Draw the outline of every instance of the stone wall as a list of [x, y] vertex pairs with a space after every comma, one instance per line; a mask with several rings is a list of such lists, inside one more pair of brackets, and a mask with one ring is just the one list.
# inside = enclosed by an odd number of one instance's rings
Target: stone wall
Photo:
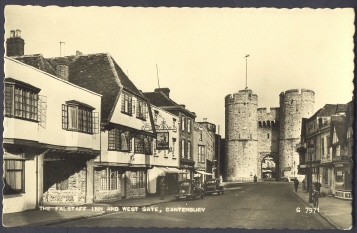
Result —
[[[95, 169], [94, 172], [94, 201], [113, 201], [120, 200], [121, 198], [121, 182], [118, 181], [117, 186], [118, 184], [118, 189], [116, 190], [102, 190], [101, 187], [101, 170], [97, 169]], [[101, 169], [105, 169], [107, 168], [103, 168]], [[118, 176], [121, 177], [121, 175]]]
[[[295, 149], [297, 144], [300, 140], [301, 128], [301, 124], [302, 118], [306, 118], [310, 117], [313, 113], [314, 107], [314, 100], [315, 94], [313, 91], [305, 89], [300, 90], [296, 89], [292, 89], [281, 93], [280, 96], [280, 122], [279, 145], [280, 177], [288, 173], [290, 177], [294, 170], [297, 175], [297, 167], [299, 160], [299, 156]], [[291, 168], [290, 172], [286, 171], [290, 168]], [[295, 160], [295, 166], [293, 165]]]
[[226, 96], [225, 101], [226, 125], [226, 148], [227, 158], [226, 163], [227, 173], [226, 177], [227, 181], [250, 181], [257, 172], [257, 135], [257, 109], [258, 99], [257, 95], [253, 94], [252, 90], [246, 89], [234, 94]]
[[[146, 172], [144, 169], [144, 174], [143, 181], [144, 179], [143, 187], [141, 188], [139, 187], [139, 183], [137, 188], [132, 187], [132, 180], [136, 175], [136, 171], [128, 171], [125, 173], [126, 177], [126, 199], [128, 199], [146, 197]], [[138, 180], [138, 177], [137, 178]]]
[[[73, 160], [73, 161], [62, 160], [64, 161], [60, 161], [46, 162], [44, 166], [44, 190], [43, 199], [44, 203], [85, 203], [86, 187], [86, 168], [82, 162]], [[59, 185], [62, 181], [65, 184]]]

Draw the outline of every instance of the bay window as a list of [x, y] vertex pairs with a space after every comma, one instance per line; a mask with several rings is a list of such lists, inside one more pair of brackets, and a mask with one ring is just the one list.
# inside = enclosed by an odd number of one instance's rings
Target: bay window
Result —
[[131, 151], [131, 146], [130, 131], [119, 128], [115, 128], [113, 129], [108, 131], [108, 148], [109, 150], [126, 151]]
[[4, 104], [4, 115], [8, 117], [14, 117], [31, 120], [38, 121], [38, 94], [40, 89], [26, 83], [10, 78], [5, 78], [4, 97], [5, 97]]
[[92, 134], [97, 134], [99, 130], [99, 115], [97, 112], [93, 112], [94, 108], [88, 105], [81, 103], [77, 101], [71, 100], [62, 105], [62, 128], [66, 130], [76, 131], [81, 132]]

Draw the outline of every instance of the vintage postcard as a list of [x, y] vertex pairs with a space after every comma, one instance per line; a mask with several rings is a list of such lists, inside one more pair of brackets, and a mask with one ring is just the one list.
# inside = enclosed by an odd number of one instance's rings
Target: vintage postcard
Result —
[[354, 9], [327, 9], [219, 8], [51, 7], [7, 5], [5, 9], [4, 101], [3, 162], [3, 225], [7, 227], [26, 226], [100, 227], [146, 227], [280, 229], [350, 229], [352, 225], [353, 132], [354, 112], [353, 92], [354, 64]]

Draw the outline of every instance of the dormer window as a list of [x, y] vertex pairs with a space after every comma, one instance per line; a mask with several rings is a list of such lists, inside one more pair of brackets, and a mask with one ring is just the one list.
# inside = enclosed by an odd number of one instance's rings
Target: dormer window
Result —
[[136, 117], [143, 120], [146, 120], [147, 107], [146, 102], [138, 99], [137, 102], [137, 110]]
[[38, 120], [38, 94], [40, 91], [40, 89], [26, 83], [10, 78], [5, 78], [5, 88], [4, 92], [5, 98], [4, 114], [8, 117], [14, 117], [19, 118], [36, 121]]
[[97, 112], [93, 112], [94, 108], [86, 104], [73, 100], [71, 100], [62, 105], [62, 128], [66, 130], [82, 132], [87, 133], [94, 134], [98, 133], [99, 119], [99, 115]]
[[135, 107], [133, 108], [133, 101], [132, 96], [125, 92], [122, 92], [122, 95], [121, 112], [129, 115], [132, 115], [132, 112]]

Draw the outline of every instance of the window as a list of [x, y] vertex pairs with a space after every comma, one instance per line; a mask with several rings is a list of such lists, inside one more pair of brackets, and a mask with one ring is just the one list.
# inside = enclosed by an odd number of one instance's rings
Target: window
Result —
[[114, 129], [108, 131], [108, 148], [109, 150], [126, 151], [131, 151], [131, 144], [130, 135], [130, 131], [118, 128], [114, 128]]
[[122, 92], [122, 101], [121, 112], [126, 114], [131, 115], [133, 114], [133, 110], [135, 109], [135, 107], [133, 108], [133, 103], [132, 96], [125, 92]]
[[202, 141], [202, 130], [200, 130], [199, 141]]
[[[141, 119], [146, 120], [147, 106], [145, 102], [141, 100], [138, 99], [137, 102], [137, 110], [136, 117]], [[155, 113], [156, 117], [156, 121], [157, 120], [157, 116]]]
[[145, 135], [138, 135], [136, 136], [135, 137], [134, 144], [135, 148], [134, 152], [136, 153], [147, 154], [152, 154], [152, 146], [153, 138]]
[[324, 138], [321, 138], [321, 155], [324, 156], [325, 152], [325, 147]]
[[65, 104], [62, 105], [62, 128], [66, 130], [76, 131], [93, 134], [99, 134], [99, 115], [97, 112], [93, 112], [94, 108], [91, 107], [85, 104], [80, 103], [76, 101], [66, 101], [67, 105]]
[[183, 115], [181, 118], [181, 130], [184, 131], [185, 129], [185, 125], [186, 127], [185, 123], [186, 125], [185, 118]]
[[267, 137], [268, 140], [270, 138], [270, 134], [268, 132]]
[[100, 181], [101, 190], [118, 190], [119, 188], [119, 181], [118, 179], [119, 175], [118, 171], [110, 168], [108, 168], [106, 169], [101, 171], [101, 183]]
[[7, 194], [12, 194], [21, 193], [25, 191], [24, 188], [24, 160], [4, 160], [4, 170], [5, 175], [4, 180], [5, 186], [3, 191], [5, 196]]
[[136, 171], [138, 172], [133, 172], [132, 175], [131, 184], [132, 188], [144, 188], [144, 171]]
[[187, 158], [190, 159], [191, 159], [191, 144], [188, 140], [187, 145]]
[[176, 132], [176, 120], [177, 119], [173, 118], [173, 132]]
[[182, 140], [181, 143], [181, 157], [184, 158], [185, 158], [185, 140]]
[[172, 150], [172, 155], [174, 158], [175, 154], [175, 150], [176, 138], [172, 138], [173, 145]]
[[188, 119], [187, 124], [187, 132], [189, 132], [190, 134], [191, 130], [191, 119]]
[[38, 97], [39, 89], [23, 82], [15, 80], [11, 78], [6, 78], [5, 81], [4, 95], [5, 99], [4, 104], [4, 112], [5, 116], [11, 117], [15, 117], [38, 121]]
[[138, 180], [139, 188], [144, 188], [144, 172], [142, 171], [138, 171]]
[[201, 145], [199, 145], [198, 148], [198, 162], [203, 163], [205, 162], [205, 146]]
[[155, 124], [157, 124], [157, 119], [159, 112], [156, 110], [154, 110], [154, 117], [153, 115], [154, 120], [153, 118]]

